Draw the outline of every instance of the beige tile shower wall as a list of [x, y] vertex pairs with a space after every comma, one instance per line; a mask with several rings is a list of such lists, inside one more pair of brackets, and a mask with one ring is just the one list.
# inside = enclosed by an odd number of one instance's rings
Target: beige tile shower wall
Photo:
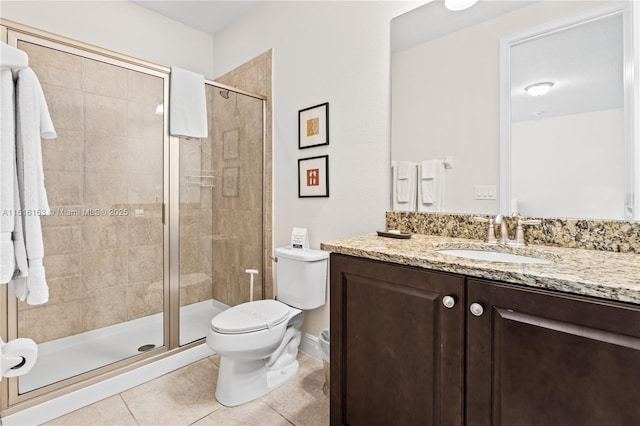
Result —
[[[262, 241], [262, 134], [261, 104], [253, 98], [232, 92], [228, 93], [228, 99], [220, 95], [218, 88], [213, 97], [212, 110], [214, 121], [212, 125], [213, 154], [217, 179], [214, 194], [213, 222], [214, 236], [214, 252], [216, 256], [213, 264], [215, 284], [213, 288], [214, 298], [230, 305], [235, 305], [249, 300], [249, 277], [244, 271], [248, 269], [261, 269]], [[257, 298], [261, 298], [260, 285], [254, 287]]]
[[[57, 140], [43, 142], [43, 158], [46, 186], [53, 215], [42, 218], [45, 253], [44, 263], [50, 288], [50, 299], [47, 304], [33, 307], [19, 302], [18, 334], [43, 342], [160, 312], [163, 306], [163, 230], [161, 209], [163, 193], [163, 134], [162, 117], [154, 114], [156, 105], [164, 100], [162, 79], [115, 66], [28, 43], [20, 42], [19, 47], [29, 54], [30, 64], [41, 81], [58, 136]], [[101, 212], [98, 217], [90, 213]]]
[[[272, 52], [269, 50], [228, 73], [215, 79], [221, 83], [266, 96], [266, 139], [264, 145], [265, 169], [260, 175], [261, 165], [257, 162], [262, 161], [261, 148], [256, 144], [261, 141], [262, 121], [258, 116], [261, 112], [261, 102], [241, 95], [242, 100], [238, 105], [248, 116], [244, 124], [238, 123], [241, 132], [247, 132], [247, 140], [252, 140], [255, 144], [240, 152], [240, 157], [234, 164], [234, 160], [223, 160], [222, 167], [248, 167], [251, 172], [240, 175], [239, 198], [222, 197], [222, 210], [214, 211], [214, 222], [220, 225], [220, 240], [215, 242], [222, 250], [214, 250], [217, 262], [213, 265], [221, 264], [220, 274], [215, 274], [214, 293], [218, 299], [234, 304], [248, 300], [249, 280], [243, 269], [253, 268], [260, 264], [259, 256], [263, 256], [264, 271], [260, 271], [265, 283], [265, 298], [274, 298], [272, 259], [272, 115], [271, 92], [272, 70]], [[259, 252], [254, 249], [260, 245], [260, 236], [246, 226], [246, 221], [258, 220], [261, 215], [264, 245]], [[262, 296], [258, 285], [254, 289], [254, 299]], [[264, 193], [262, 189], [262, 178], [264, 182]], [[262, 203], [258, 198], [262, 194]]]

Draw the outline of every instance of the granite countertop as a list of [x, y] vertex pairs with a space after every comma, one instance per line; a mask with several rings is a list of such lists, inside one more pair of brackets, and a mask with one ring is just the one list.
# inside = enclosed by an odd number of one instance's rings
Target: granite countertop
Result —
[[[544, 246], [508, 247], [490, 244], [477, 240], [413, 234], [410, 239], [399, 239], [380, 237], [374, 234], [360, 236], [322, 243], [321, 248], [326, 251], [411, 266], [522, 285], [636, 304], [640, 304], [640, 256], [636, 254]], [[533, 264], [494, 262], [461, 258], [436, 252], [444, 249], [481, 249], [536, 257], [551, 261], [547, 264]]]

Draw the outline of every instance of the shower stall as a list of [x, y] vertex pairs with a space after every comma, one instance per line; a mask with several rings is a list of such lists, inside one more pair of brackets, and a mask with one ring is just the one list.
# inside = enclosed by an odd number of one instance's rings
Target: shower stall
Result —
[[59, 139], [43, 142], [43, 166], [51, 213], [41, 218], [45, 252], [44, 264], [50, 289], [49, 303], [33, 307], [15, 298], [5, 285], [0, 288], [0, 331], [5, 339], [28, 337], [39, 343], [38, 364], [27, 375], [2, 381], [2, 410], [47, 399], [48, 395], [61, 392], [201, 343], [213, 316], [228, 307], [250, 300], [248, 269], [259, 269], [253, 299], [264, 297], [264, 183], [265, 97], [209, 81], [206, 85], [209, 135], [206, 139], [175, 138], [168, 135], [169, 69], [5, 21], [1, 32], [8, 43], [28, 53], [30, 65], [40, 80]]

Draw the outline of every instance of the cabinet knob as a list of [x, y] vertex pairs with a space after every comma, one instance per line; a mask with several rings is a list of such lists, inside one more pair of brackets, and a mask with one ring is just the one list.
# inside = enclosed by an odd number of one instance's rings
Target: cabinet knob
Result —
[[454, 307], [456, 302], [454, 297], [449, 295], [445, 296], [444, 296], [442, 300], [443, 305], [447, 308], [452, 308]]
[[471, 313], [476, 316], [480, 316], [484, 313], [484, 309], [482, 305], [478, 303], [474, 303], [470, 305], [470, 309], [469, 307]]

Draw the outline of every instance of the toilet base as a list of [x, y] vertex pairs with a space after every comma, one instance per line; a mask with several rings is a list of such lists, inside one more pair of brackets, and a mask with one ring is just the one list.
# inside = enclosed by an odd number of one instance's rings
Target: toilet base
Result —
[[244, 360], [236, 360], [226, 357], [221, 357], [218, 378], [215, 395], [216, 399], [223, 405], [229, 407], [236, 406], [263, 396], [285, 383], [295, 375], [299, 368], [299, 363], [292, 354], [286, 354], [281, 357], [276, 364], [267, 368], [265, 359], [254, 360], [250, 361]]

